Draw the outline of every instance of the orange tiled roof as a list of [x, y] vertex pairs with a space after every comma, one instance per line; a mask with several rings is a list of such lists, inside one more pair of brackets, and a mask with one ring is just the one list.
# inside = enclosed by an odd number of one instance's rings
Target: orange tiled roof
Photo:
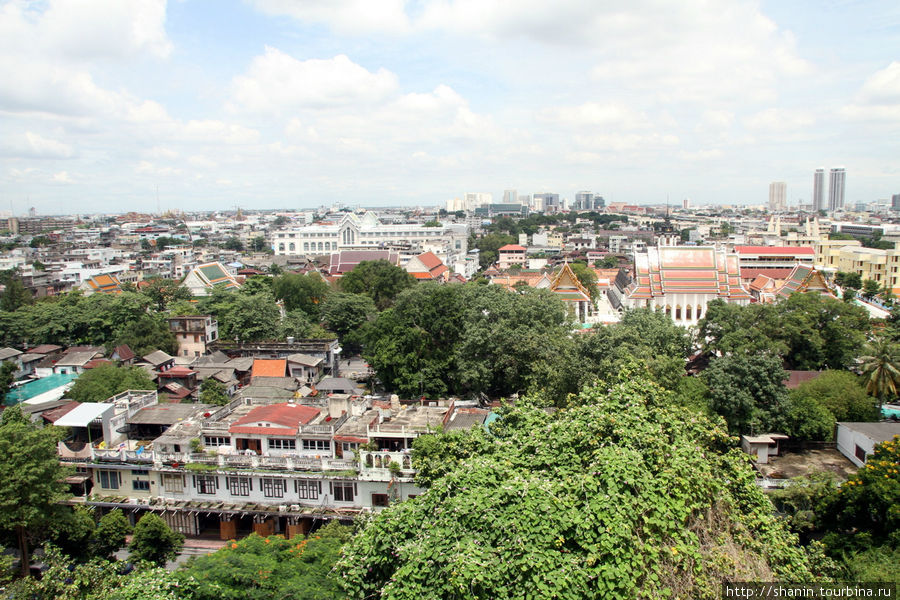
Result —
[[[300, 425], [308, 424], [316, 418], [320, 413], [319, 409], [309, 406], [298, 405], [290, 403], [276, 404], [256, 407], [243, 417], [235, 421], [229, 429], [230, 433], [247, 433], [275, 435], [296, 435]], [[274, 426], [260, 426], [259, 423], [269, 423]]]
[[284, 359], [271, 360], [273, 359], [254, 359], [251, 375], [253, 377], [284, 377], [286, 372], [286, 365], [287, 361]]

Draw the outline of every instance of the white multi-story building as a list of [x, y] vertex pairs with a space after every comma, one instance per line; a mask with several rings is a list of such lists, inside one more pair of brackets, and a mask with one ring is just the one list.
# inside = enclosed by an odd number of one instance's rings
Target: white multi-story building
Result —
[[769, 188], [769, 212], [784, 212], [786, 209], [786, 182], [771, 182]]
[[846, 173], [843, 167], [830, 169], [828, 201], [828, 211], [840, 210], [844, 208], [845, 188], [845, 183]]
[[[296, 256], [301, 255], [330, 255], [342, 250], [375, 249], [398, 244], [411, 244], [414, 249], [427, 243], [447, 243], [454, 255], [466, 255], [469, 229], [463, 224], [443, 224], [437, 227], [429, 227], [419, 223], [389, 224], [383, 223], [370, 211], [360, 216], [347, 212], [339, 222], [320, 223], [278, 231], [272, 234], [273, 246], [276, 255]], [[445, 262], [453, 262], [454, 257], [449, 257]]]

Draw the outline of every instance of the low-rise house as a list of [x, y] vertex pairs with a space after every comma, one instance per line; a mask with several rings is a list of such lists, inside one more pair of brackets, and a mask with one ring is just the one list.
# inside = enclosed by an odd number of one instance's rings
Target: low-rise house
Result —
[[524, 266], [526, 263], [526, 248], [522, 246], [512, 244], [508, 244], [498, 249], [498, 269], [505, 270], [514, 265]]
[[143, 361], [152, 367], [152, 369], [158, 373], [171, 369], [175, 366], [175, 361], [173, 357], [160, 350], [155, 351], [142, 357]]
[[290, 354], [286, 359], [289, 375], [307, 384], [314, 384], [320, 379], [323, 373], [322, 367], [324, 362], [322, 358], [300, 353]]
[[208, 343], [216, 341], [218, 337], [218, 322], [210, 315], [187, 315], [181, 316], [168, 317], [169, 328], [175, 336], [179, 346], [178, 352], [179, 356], [199, 357], [208, 353]]
[[85, 295], [90, 295], [95, 293], [110, 294], [120, 294], [123, 292], [120, 281], [115, 275], [103, 273], [91, 276], [83, 281], [78, 287]]
[[838, 422], [836, 435], [837, 449], [846, 457], [857, 466], [862, 467], [866, 463], [868, 455], [874, 451], [874, 446], [880, 443], [891, 440], [896, 436], [900, 436], [900, 422]]
[[407, 262], [405, 270], [418, 280], [441, 281], [446, 281], [450, 273], [449, 268], [432, 252], [426, 252], [414, 257]]

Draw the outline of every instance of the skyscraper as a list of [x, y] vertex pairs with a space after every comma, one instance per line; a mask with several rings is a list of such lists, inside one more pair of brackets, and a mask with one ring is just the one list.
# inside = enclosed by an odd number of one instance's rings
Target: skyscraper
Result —
[[769, 188], [769, 212], [784, 212], [786, 209], [786, 182], [771, 182]]
[[813, 193], [812, 200], [813, 210], [817, 212], [826, 208], [824, 204], [824, 191], [825, 187], [824, 180], [824, 168], [819, 168], [815, 170], [814, 176]]
[[893, 194], [892, 197], [892, 203], [891, 207], [893, 211], [900, 211], [900, 194]]
[[845, 191], [845, 181], [846, 173], [843, 167], [833, 168], [830, 171], [828, 201], [828, 210], [833, 211], [843, 209], [844, 205]]

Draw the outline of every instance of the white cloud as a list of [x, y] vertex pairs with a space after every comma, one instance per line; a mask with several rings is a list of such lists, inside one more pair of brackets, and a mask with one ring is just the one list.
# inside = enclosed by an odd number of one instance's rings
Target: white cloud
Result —
[[751, 115], [742, 120], [746, 128], [752, 131], [778, 132], [801, 131], [809, 131], [816, 124], [816, 117], [812, 112], [790, 109], [770, 108]]
[[51, 179], [55, 183], [64, 183], [62, 184], [74, 183], [72, 178], [67, 171], [61, 171], [54, 174]]
[[238, 124], [228, 123], [218, 120], [190, 120], [180, 128], [179, 140], [211, 144], [222, 143], [242, 145], [254, 143], [259, 140], [260, 135], [258, 131]]
[[840, 114], [851, 120], [858, 121], [868, 121], [878, 123], [900, 124], [900, 62], [895, 61], [886, 67], [872, 74], [863, 84], [850, 103], [840, 109]]
[[71, 146], [57, 140], [47, 138], [29, 131], [20, 135], [10, 136], [0, 143], [0, 155], [10, 157], [26, 158], [67, 159], [73, 157], [75, 153]]
[[398, 85], [396, 76], [383, 68], [374, 73], [351, 61], [345, 54], [329, 59], [312, 59], [301, 61], [275, 48], [266, 47], [264, 55], [254, 58], [246, 75], [235, 77], [233, 84], [235, 106], [254, 111], [289, 111], [301, 108], [324, 108], [377, 102], [395, 91]]
[[618, 130], [647, 129], [650, 125], [647, 115], [621, 103], [604, 103], [590, 102], [576, 106], [554, 107], [544, 109], [539, 113], [538, 118], [556, 125], [574, 129], [582, 129], [588, 127], [600, 127]]
[[301, 2], [293, 0], [251, 0], [252, 4], [265, 13], [272, 15], [287, 15], [299, 20], [327, 24], [339, 32], [360, 34], [373, 32], [396, 33], [407, 32], [410, 28], [410, 20], [405, 11], [406, 0], [308, 0]]

